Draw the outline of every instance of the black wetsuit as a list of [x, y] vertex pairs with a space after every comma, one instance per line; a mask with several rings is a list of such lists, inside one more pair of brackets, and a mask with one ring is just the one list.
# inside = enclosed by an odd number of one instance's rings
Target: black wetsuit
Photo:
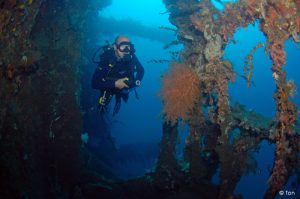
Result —
[[[105, 91], [109, 96], [109, 101], [106, 103], [108, 104], [111, 98], [114, 94], [116, 97], [116, 104], [114, 110], [115, 115], [119, 110], [121, 101], [121, 97], [125, 102], [128, 100], [129, 91], [139, 85], [135, 85], [136, 80], [141, 81], [144, 75], [144, 69], [137, 57], [133, 53], [131, 61], [126, 61], [118, 60], [114, 53], [114, 49], [106, 52], [101, 56], [100, 61], [93, 75], [92, 82], [92, 88], [97, 89], [101, 91], [101, 97]], [[130, 88], [125, 88], [121, 90], [115, 87], [115, 81], [126, 77], [129, 79], [126, 83]]]

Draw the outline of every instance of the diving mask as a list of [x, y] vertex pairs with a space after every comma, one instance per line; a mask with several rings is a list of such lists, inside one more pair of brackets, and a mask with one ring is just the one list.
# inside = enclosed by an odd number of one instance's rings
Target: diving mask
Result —
[[120, 42], [117, 46], [117, 48], [120, 52], [134, 54], [135, 52], [134, 46], [131, 42], [123, 41], [125, 42]]

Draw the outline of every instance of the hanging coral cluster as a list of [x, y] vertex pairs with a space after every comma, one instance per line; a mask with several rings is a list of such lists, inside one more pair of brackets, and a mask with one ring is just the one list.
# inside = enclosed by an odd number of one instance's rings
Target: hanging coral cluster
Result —
[[182, 63], [174, 62], [173, 61], [170, 71], [164, 76], [163, 81], [163, 90], [162, 88], [161, 96], [165, 104], [164, 107], [164, 113], [166, 113], [166, 119], [172, 122], [172, 123], [176, 123], [177, 119], [180, 118], [186, 121], [190, 118], [189, 113], [197, 102], [200, 94], [199, 83], [199, 78], [197, 74], [193, 69]]
[[245, 60], [244, 72], [248, 72], [247, 77], [246, 75], [247, 82], [247, 86], [250, 87], [251, 83], [251, 79], [253, 71], [253, 55], [258, 48], [262, 46], [264, 46], [264, 44], [260, 43], [256, 45], [247, 56]]

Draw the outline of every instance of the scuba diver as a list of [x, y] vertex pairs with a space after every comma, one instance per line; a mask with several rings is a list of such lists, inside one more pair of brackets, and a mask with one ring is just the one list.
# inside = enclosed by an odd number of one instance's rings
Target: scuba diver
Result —
[[125, 36], [118, 36], [115, 40], [114, 45], [106, 45], [102, 47], [103, 53], [100, 54], [100, 61], [95, 63], [99, 64], [93, 75], [92, 82], [92, 88], [100, 90], [99, 106], [101, 113], [107, 110], [107, 106], [110, 102], [113, 96], [115, 96], [115, 106], [113, 112], [113, 116], [119, 111], [121, 104], [121, 98], [125, 102], [127, 102], [130, 92], [134, 90], [137, 99], [138, 97], [135, 88], [139, 86], [144, 75], [144, 69], [143, 67], [134, 53], [135, 53], [134, 45], [131, 43], [129, 38]]

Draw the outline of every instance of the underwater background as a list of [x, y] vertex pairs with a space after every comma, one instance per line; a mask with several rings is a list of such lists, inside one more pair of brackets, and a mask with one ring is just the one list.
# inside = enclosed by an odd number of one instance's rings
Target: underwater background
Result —
[[[0, 198], [163, 198], [300, 198], [299, 127], [299, 109], [285, 108], [289, 116], [284, 126], [292, 125], [293, 133], [285, 132], [283, 142], [276, 140], [279, 120], [277, 103], [281, 98], [275, 94], [281, 85], [287, 85], [287, 101], [292, 101], [298, 108], [300, 104], [299, 88], [300, 80], [299, 58], [300, 2], [291, 0], [228, 1], [160, 0], [145, 1], [133, 0], [98, 0], [82, 1], [56, 0], [26, 1], [0, 0], [1, 11], [0, 16], [0, 71], [0, 153]], [[112, 117], [114, 98], [109, 105], [109, 111], [103, 118], [98, 109], [99, 91], [91, 88], [91, 80], [97, 65], [92, 61], [100, 59], [98, 51], [108, 41], [111, 45], [119, 34], [128, 36], [135, 47], [137, 56], [146, 71], [141, 84], [137, 89], [139, 100], [131, 92], [127, 103], [122, 103], [120, 112]], [[183, 68], [190, 64], [199, 77], [201, 86], [201, 116], [196, 112], [188, 112], [194, 116], [178, 115], [179, 123], [169, 122], [172, 118], [165, 109], [169, 97], [164, 95], [166, 78], [179, 63], [183, 63]], [[287, 60], [282, 69], [286, 72], [286, 79], [272, 68], [274, 59], [270, 54], [270, 49], [274, 41], [269, 42], [265, 32], [261, 30], [261, 19], [265, 24], [273, 7], [286, 22], [275, 17], [273, 24], [280, 31], [284, 23], [297, 19], [295, 29], [283, 42]], [[235, 119], [227, 135], [228, 145], [223, 139], [223, 122], [218, 111], [222, 108], [218, 103], [220, 92], [217, 83], [212, 86], [208, 77], [200, 76], [206, 72], [213, 79], [224, 78], [223, 84], [228, 86], [228, 107], [232, 107]], [[225, 20], [220, 27], [233, 25], [233, 32], [225, 28], [220, 38], [211, 33], [214, 41], [220, 39], [222, 44], [215, 55], [222, 59], [207, 58], [205, 49], [209, 42], [205, 23], [209, 14], [207, 10], [219, 14], [211, 14], [211, 20]], [[203, 71], [201, 67], [209, 63], [224, 66], [224, 71]], [[284, 145], [284, 158], [276, 158], [279, 148]], [[220, 13], [227, 9], [232, 12], [226, 21]], [[252, 70], [245, 62], [251, 51]], [[281, 166], [278, 176], [273, 172], [284, 159], [285, 165]], [[233, 20], [237, 11], [243, 19], [239, 23]], [[175, 95], [173, 101], [181, 101], [185, 96]], [[242, 8], [245, 4], [248, 11], [233, 6], [237, 1]], [[206, 58], [194, 60], [193, 55], [200, 55]], [[265, 45], [252, 51], [255, 46], [261, 43]], [[224, 64], [223, 60], [230, 60], [231, 66]], [[218, 77], [222, 72], [227, 77]], [[218, 88], [212, 91], [210, 87]], [[212, 110], [217, 113], [211, 115]]]

